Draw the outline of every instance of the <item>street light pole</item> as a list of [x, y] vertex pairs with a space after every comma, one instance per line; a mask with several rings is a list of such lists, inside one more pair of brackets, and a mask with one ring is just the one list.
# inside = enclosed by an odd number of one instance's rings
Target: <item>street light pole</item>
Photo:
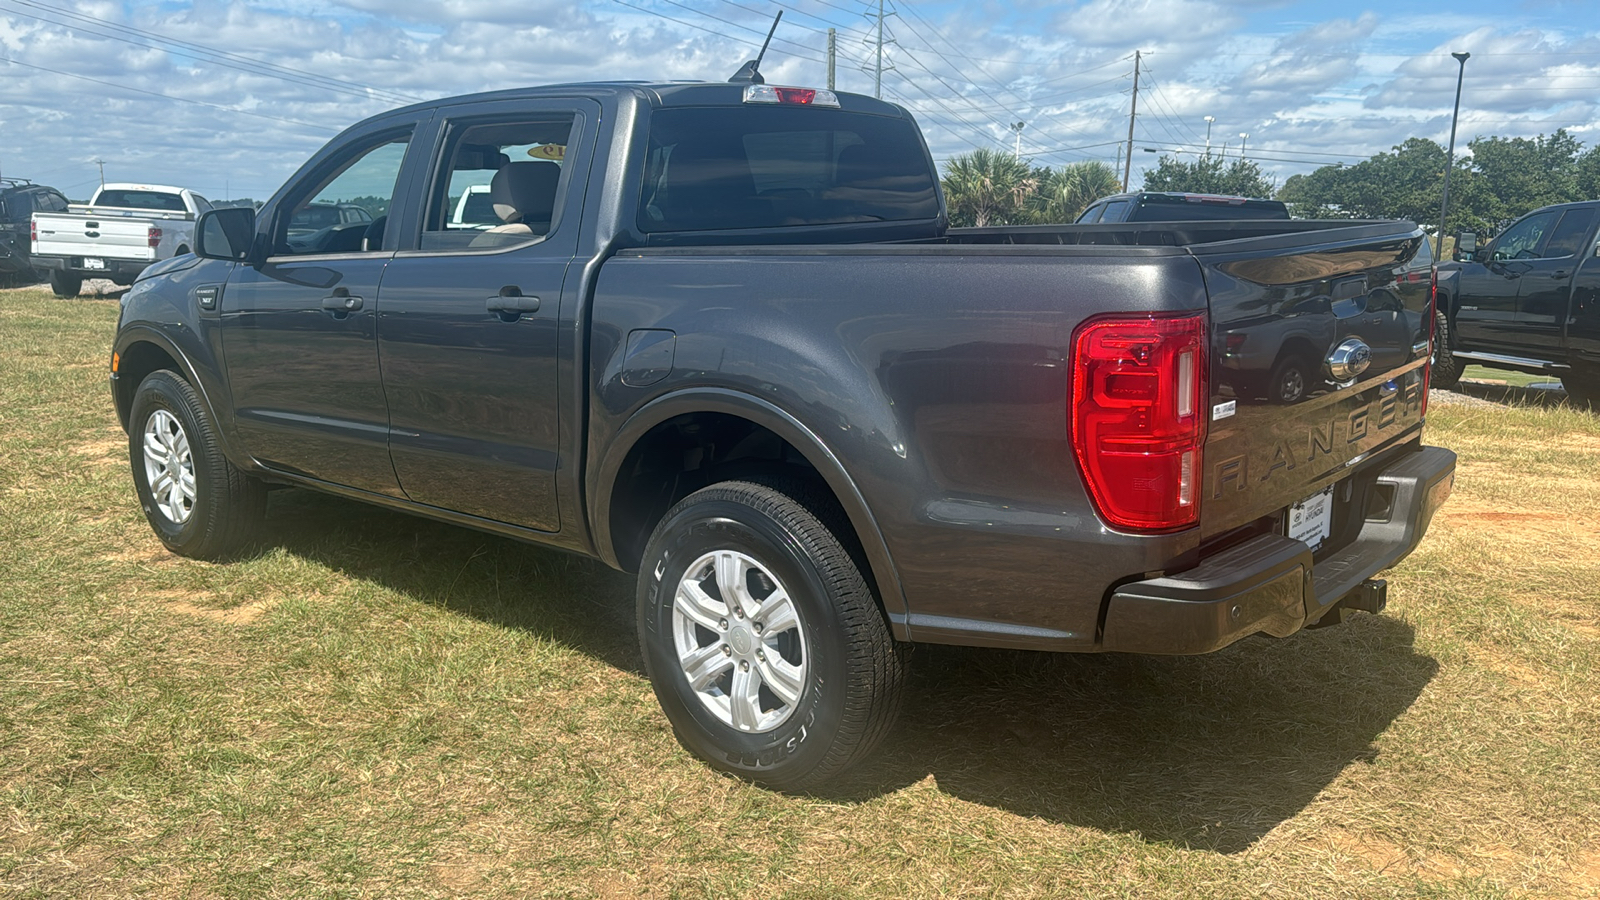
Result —
[[1435, 254], [1435, 260], [1442, 260], [1450, 177], [1453, 166], [1453, 154], [1456, 137], [1465, 61], [1470, 57], [1470, 52], [1455, 52], [1450, 55], [1458, 61], [1458, 81], [1452, 118], [1452, 125], [1442, 191], [1440, 221], [1437, 237], [1437, 250]]
[[1216, 117], [1208, 115], [1203, 118], [1207, 124], [1206, 140], [1205, 143], [1206, 153], [1209, 157], [1211, 142], [1211, 132], [1212, 126]]
[[1245, 157], [1245, 149], [1248, 136], [1249, 138], [1249, 133], [1241, 132], [1239, 135], [1241, 139], [1240, 154], [1240, 158], [1242, 161]]

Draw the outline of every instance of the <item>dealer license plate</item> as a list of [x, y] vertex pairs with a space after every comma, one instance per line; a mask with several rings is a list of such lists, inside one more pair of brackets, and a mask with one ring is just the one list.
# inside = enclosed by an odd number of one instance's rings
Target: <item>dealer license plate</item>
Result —
[[104, 270], [106, 265], [103, 259], [95, 258], [83, 258], [83, 266], [85, 269], [98, 270]]
[[1331, 486], [1321, 492], [1290, 507], [1288, 515], [1288, 537], [1304, 542], [1315, 552], [1328, 537], [1331, 530], [1333, 487]]

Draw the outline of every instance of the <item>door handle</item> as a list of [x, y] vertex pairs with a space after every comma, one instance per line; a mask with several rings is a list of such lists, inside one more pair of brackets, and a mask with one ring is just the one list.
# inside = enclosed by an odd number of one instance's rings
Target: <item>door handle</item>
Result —
[[345, 293], [337, 293], [324, 298], [321, 303], [323, 309], [333, 314], [337, 317], [361, 309], [364, 303], [363, 298]]
[[538, 296], [524, 296], [515, 288], [506, 288], [500, 294], [486, 299], [486, 311], [499, 315], [503, 321], [515, 321], [522, 315], [537, 312], [542, 304]]
[[1551, 273], [1551, 279], [1559, 280], [1567, 278], [1571, 273], [1567, 271], [1558, 271]]

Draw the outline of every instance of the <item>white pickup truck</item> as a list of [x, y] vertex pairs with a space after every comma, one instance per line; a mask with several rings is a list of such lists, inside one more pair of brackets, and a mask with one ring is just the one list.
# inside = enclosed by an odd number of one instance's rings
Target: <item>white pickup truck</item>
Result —
[[57, 297], [77, 297], [85, 278], [102, 278], [129, 285], [144, 269], [158, 261], [189, 252], [193, 244], [194, 223], [198, 215], [213, 208], [207, 200], [195, 192], [178, 187], [124, 183], [102, 184], [86, 206], [73, 205], [68, 212], [35, 212], [32, 221], [31, 264], [36, 269], [47, 274]]

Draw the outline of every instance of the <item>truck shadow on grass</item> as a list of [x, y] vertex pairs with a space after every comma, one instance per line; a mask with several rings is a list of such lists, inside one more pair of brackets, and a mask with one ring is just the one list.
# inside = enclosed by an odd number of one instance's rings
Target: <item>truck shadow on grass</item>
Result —
[[[1286, 640], [1250, 639], [1201, 658], [1048, 654], [932, 646], [915, 648], [903, 715], [874, 757], [818, 795], [838, 801], [865, 802], [932, 777], [948, 795], [1014, 813], [1189, 848], [1236, 854], [1303, 809], [1348, 767], [1371, 764], [1380, 754], [1373, 742], [1412, 704], [1437, 671], [1436, 661], [1415, 651], [1412, 627], [1392, 617], [1360, 614], [1338, 627], [1302, 633]], [[434, 606], [561, 642], [615, 668], [643, 677], [633, 624], [633, 578], [594, 561], [306, 491], [274, 493], [265, 542]]]

